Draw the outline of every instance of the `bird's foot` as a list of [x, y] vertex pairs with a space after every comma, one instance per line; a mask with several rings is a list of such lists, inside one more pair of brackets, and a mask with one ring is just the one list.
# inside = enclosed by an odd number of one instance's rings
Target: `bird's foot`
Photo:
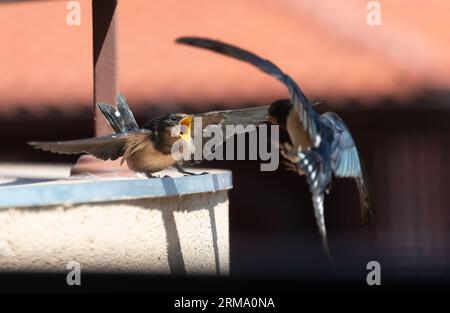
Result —
[[155, 178], [168, 178], [172, 176], [166, 175], [162, 176], [160, 175], [156, 175], [149, 172], [145, 172], [147, 173], [144, 173], [146, 177], [150, 179]]
[[292, 171], [299, 174], [300, 175], [304, 175], [304, 171], [295, 163], [293, 163], [289, 161], [283, 161], [283, 163], [288, 171]]
[[182, 174], [185, 174], [182, 176], [196, 176], [210, 174], [207, 172], [196, 173], [192, 172], [186, 171]]
[[180, 165], [176, 165], [175, 168], [182, 174], [184, 174], [184, 176], [191, 176], [202, 175], [209, 174], [208, 172], [196, 173], [188, 171], [181, 167]]
[[145, 173], [145, 176], [150, 179], [153, 178], [160, 178], [156, 175], [151, 174], [153, 173]]
[[280, 151], [283, 157], [288, 160], [292, 163], [297, 163], [301, 160], [300, 159], [297, 153], [290, 144], [286, 143], [280, 145]]

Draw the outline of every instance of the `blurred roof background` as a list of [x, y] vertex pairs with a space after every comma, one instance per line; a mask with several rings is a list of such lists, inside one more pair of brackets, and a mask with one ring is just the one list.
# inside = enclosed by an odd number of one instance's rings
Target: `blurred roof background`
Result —
[[[248, 0], [210, 1], [204, 0], [178, 1], [174, 0], [162, 1], [119, 1], [118, 37], [119, 57], [119, 88], [125, 94], [133, 107], [146, 104], [163, 106], [193, 104], [203, 109], [212, 104], [235, 106], [245, 103], [265, 104], [286, 94], [285, 88], [273, 79], [242, 63], [204, 51], [176, 45], [173, 39], [183, 35], [205, 36], [229, 42], [252, 51], [274, 62], [297, 80], [307, 95], [326, 99], [333, 105], [356, 99], [362, 105], [369, 106], [384, 98], [392, 98], [401, 102], [431, 91], [445, 91], [450, 89], [450, 39], [448, 35], [450, 2], [439, 0], [411, 0], [406, 4], [400, 0], [381, 1], [382, 26], [367, 26], [367, 0], [323, 1], [297, 0]], [[66, 24], [67, 1], [34, 1], [19, 3], [4, 3], [0, 5], [0, 37], [3, 43], [0, 52], [0, 114], [4, 116], [14, 115], [24, 109], [35, 114], [43, 114], [53, 107], [72, 115], [92, 105], [92, 69], [91, 4], [89, 0], [81, 0], [81, 26], [70, 26]]]

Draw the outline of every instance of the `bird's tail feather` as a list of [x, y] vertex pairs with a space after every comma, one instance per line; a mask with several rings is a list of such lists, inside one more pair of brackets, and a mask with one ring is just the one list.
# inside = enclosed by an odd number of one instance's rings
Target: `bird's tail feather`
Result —
[[138, 129], [139, 128], [137, 123], [131, 110], [129, 107], [123, 94], [118, 94], [117, 96], [117, 100], [118, 110], [121, 116], [124, 123], [125, 129], [126, 127], [125, 131], [133, 131]]
[[314, 213], [316, 220], [316, 221], [322, 241], [322, 245], [323, 249], [333, 268], [335, 267], [334, 262], [331, 256], [328, 244], [326, 229], [325, 223], [324, 210], [324, 197], [323, 193], [319, 194], [313, 194], [312, 198], [314, 209]]
[[108, 123], [113, 129], [116, 133], [120, 133], [122, 128], [121, 121], [115, 114], [117, 111], [113, 106], [105, 103], [97, 103], [97, 106], [107, 121]]
[[360, 200], [361, 214], [361, 220], [363, 225], [368, 226], [372, 225], [376, 223], [376, 215], [373, 209], [373, 204], [369, 197], [369, 192], [367, 184], [368, 182], [366, 173], [366, 169], [364, 165], [360, 159], [361, 169], [361, 173], [355, 178], [359, 195]]
[[139, 128], [133, 114], [128, 105], [123, 95], [119, 94], [117, 97], [117, 109], [113, 106], [109, 104], [105, 103], [98, 103], [97, 105], [99, 109], [109, 124], [113, 129], [117, 133], [121, 133], [129, 131], [134, 131]]
[[372, 225], [376, 223], [376, 217], [371, 205], [368, 192], [367, 187], [364, 180], [362, 176], [360, 176], [356, 178], [356, 181], [357, 187], [359, 194], [361, 210], [361, 220], [363, 224], [363, 225], [368, 226]]

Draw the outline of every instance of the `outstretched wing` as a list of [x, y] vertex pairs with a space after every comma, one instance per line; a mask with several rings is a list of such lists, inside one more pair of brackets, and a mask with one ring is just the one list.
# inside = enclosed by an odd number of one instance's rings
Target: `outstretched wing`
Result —
[[[210, 128], [218, 127], [223, 135], [223, 139], [221, 142], [217, 142], [212, 152], [213, 152], [219, 147], [229, 138], [235, 135], [256, 131], [256, 126], [267, 123], [268, 106], [263, 106], [259, 107], [254, 107], [232, 110], [226, 110], [214, 111], [202, 113], [198, 113], [194, 115], [194, 127], [196, 127], [195, 123], [201, 118], [201, 124], [202, 132], [205, 133]], [[205, 149], [203, 149], [205, 142], [209, 139], [206, 136], [202, 142], [202, 151], [206, 153]], [[204, 158], [208, 159], [208, 155], [203, 155]], [[196, 135], [193, 131], [192, 135]]]
[[341, 118], [336, 113], [327, 112], [321, 116], [326, 119], [328, 124], [333, 128], [332, 159], [332, 168], [335, 175], [339, 177], [350, 177], [355, 179], [360, 197], [361, 213], [362, 222], [366, 225], [371, 224], [375, 222], [375, 215], [372, 209], [366, 184], [365, 174], [362, 168], [362, 164], [354, 141], [347, 127]]
[[221, 42], [204, 38], [192, 37], [181, 37], [176, 40], [177, 43], [185, 44], [206, 49], [247, 62], [255, 66], [262, 71], [276, 78], [284, 84], [288, 88], [290, 99], [299, 115], [300, 120], [308, 133], [315, 147], [319, 147], [321, 140], [320, 132], [317, 120], [317, 114], [312, 108], [307, 98], [294, 80], [283, 72], [275, 65], [269, 61], [262, 58], [250, 52], [234, 46]]
[[[210, 111], [212, 112], [199, 113], [193, 116], [202, 118], [202, 128], [212, 125], [216, 125], [222, 127], [225, 135], [226, 131], [226, 126], [238, 126], [240, 125], [245, 127], [253, 125], [255, 126], [267, 123], [268, 106], [263, 106], [259, 107], [253, 107], [241, 109], [232, 110]], [[236, 129], [236, 132], [230, 135], [238, 133], [247, 132]]]
[[140, 130], [138, 131], [111, 135], [107, 136], [76, 140], [48, 142], [29, 142], [29, 144], [38, 149], [61, 154], [78, 154], [85, 153], [90, 154], [102, 160], [115, 160], [129, 152], [133, 151], [136, 146], [148, 139], [151, 133], [146, 130]]
[[134, 131], [139, 128], [133, 114], [128, 105], [125, 98], [122, 94], [117, 94], [117, 108], [109, 104], [105, 103], [98, 103], [97, 105], [100, 110], [104, 116], [108, 123], [114, 130], [117, 133], [121, 132]]

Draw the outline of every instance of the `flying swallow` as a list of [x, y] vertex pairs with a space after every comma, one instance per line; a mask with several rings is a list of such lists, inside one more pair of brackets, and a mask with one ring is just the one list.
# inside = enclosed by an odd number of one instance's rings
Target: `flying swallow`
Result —
[[294, 80], [271, 62], [238, 47], [215, 40], [195, 37], [180, 37], [175, 42], [213, 51], [251, 64], [266, 73], [274, 77], [287, 87], [289, 95], [289, 100], [279, 100], [272, 103], [269, 109], [269, 121], [287, 130], [292, 144], [288, 144], [280, 146], [282, 154], [290, 161], [290, 168], [296, 171], [300, 175], [305, 175], [312, 197], [315, 218], [322, 240], [324, 250], [331, 261], [327, 240], [324, 211], [324, 193], [330, 193], [332, 177], [350, 177], [354, 179], [358, 188], [361, 208], [361, 218], [364, 225], [375, 223], [375, 215], [370, 203], [365, 176], [360, 157], [351, 134], [343, 121], [337, 114], [330, 112], [320, 114], [314, 110], [314, 103], [310, 102]]

